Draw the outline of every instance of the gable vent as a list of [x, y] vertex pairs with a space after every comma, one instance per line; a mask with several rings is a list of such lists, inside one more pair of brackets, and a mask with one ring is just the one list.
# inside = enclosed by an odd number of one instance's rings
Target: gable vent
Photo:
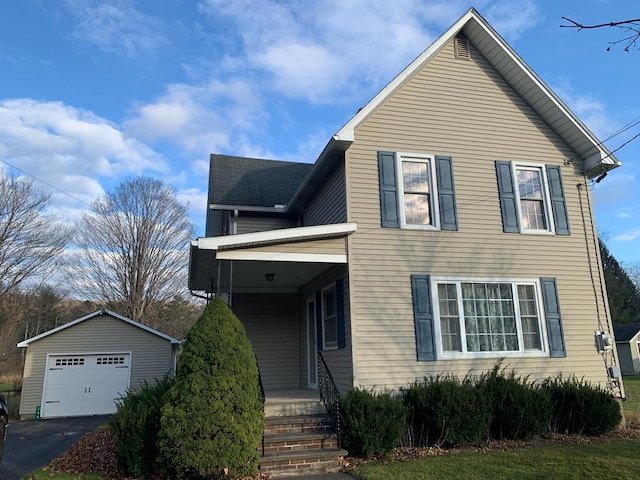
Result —
[[469, 42], [464, 36], [459, 35], [455, 37], [454, 46], [455, 54], [455, 58], [460, 59], [470, 59], [470, 47]]

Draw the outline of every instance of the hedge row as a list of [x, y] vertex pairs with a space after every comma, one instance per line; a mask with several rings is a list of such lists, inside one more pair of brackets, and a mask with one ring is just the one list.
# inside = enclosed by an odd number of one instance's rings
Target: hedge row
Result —
[[475, 444], [494, 439], [518, 439], [548, 432], [554, 433], [598, 435], [611, 431], [618, 426], [622, 418], [619, 404], [607, 391], [575, 378], [564, 379], [559, 377], [536, 384], [525, 376], [518, 376], [512, 371], [508, 373], [496, 366], [493, 370], [477, 377], [468, 375], [461, 379], [450, 374], [427, 377], [408, 386], [395, 396], [386, 391], [379, 393], [367, 390], [354, 389], [341, 398], [341, 426], [343, 445], [354, 456], [365, 456], [388, 453], [401, 444], [415, 446], [453, 446], [463, 444]]

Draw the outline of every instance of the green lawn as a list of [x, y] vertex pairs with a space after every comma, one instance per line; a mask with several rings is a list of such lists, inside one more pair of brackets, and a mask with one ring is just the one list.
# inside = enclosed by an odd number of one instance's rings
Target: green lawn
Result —
[[623, 406], [625, 412], [640, 412], [640, 376], [636, 376], [634, 377], [627, 377], [623, 378], [623, 382], [627, 399]]
[[381, 480], [392, 479], [396, 480], [445, 479], [451, 480], [476, 479], [502, 480], [513, 479], [533, 480], [574, 479], [578, 480], [610, 478], [623, 479], [638, 479], [640, 465], [638, 455], [640, 440], [618, 439], [594, 444], [532, 446], [510, 451], [458, 453], [412, 461], [385, 464], [381, 463], [372, 463], [358, 467], [352, 474], [364, 480]]

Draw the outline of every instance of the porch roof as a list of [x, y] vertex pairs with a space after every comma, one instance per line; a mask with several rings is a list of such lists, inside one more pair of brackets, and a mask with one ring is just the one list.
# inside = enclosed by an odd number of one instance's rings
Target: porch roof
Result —
[[228, 283], [229, 289], [236, 293], [247, 292], [294, 292], [301, 286], [335, 265], [347, 264], [348, 260], [345, 238], [357, 230], [356, 223], [342, 223], [338, 224], [291, 228], [217, 237], [209, 237], [199, 238], [191, 242], [189, 281], [189, 289], [211, 293], [216, 291], [221, 282]]

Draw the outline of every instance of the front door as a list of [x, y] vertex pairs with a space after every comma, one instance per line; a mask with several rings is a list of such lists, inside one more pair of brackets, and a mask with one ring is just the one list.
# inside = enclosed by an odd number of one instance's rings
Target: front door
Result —
[[317, 326], [315, 297], [308, 297], [306, 306], [307, 326], [307, 346], [308, 386], [310, 388], [318, 388], [317, 370]]

